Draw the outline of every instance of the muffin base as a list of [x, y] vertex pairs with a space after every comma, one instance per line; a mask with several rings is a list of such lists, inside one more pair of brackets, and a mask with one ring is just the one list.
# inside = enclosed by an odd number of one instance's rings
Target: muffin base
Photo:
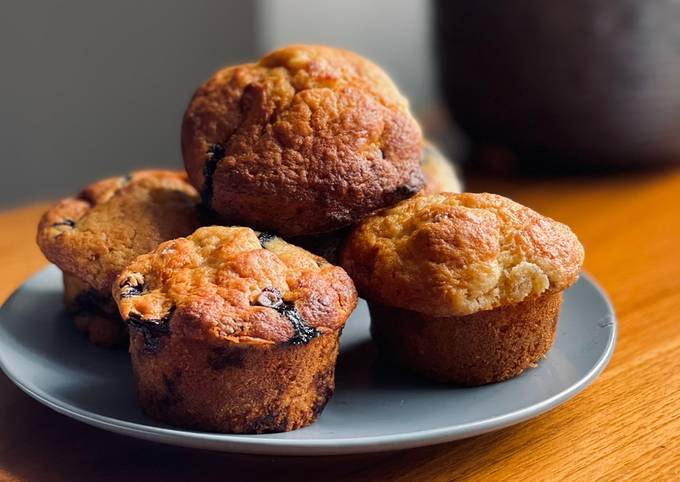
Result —
[[411, 311], [369, 303], [371, 318], [371, 334], [382, 353], [398, 364], [418, 374], [437, 381], [465, 385], [480, 385], [505, 380], [521, 374], [526, 368], [533, 367], [550, 349], [554, 341], [562, 299], [562, 293], [544, 295], [516, 304], [465, 316], [443, 317], [432, 317]]
[[187, 428], [227, 433], [262, 433], [290, 431], [313, 423], [333, 395], [335, 366], [339, 348], [339, 333], [329, 333], [313, 339], [306, 345], [271, 345], [231, 344], [219, 347], [193, 340], [169, 335], [145, 333], [130, 327], [130, 351], [140, 404], [148, 415], [163, 422]]
[[77, 328], [86, 333], [90, 342], [103, 347], [116, 347], [124, 344], [127, 338], [127, 332], [124, 322], [120, 317], [119, 313], [110, 293], [101, 293], [74, 275], [63, 273], [64, 295], [64, 304], [67, 311]]

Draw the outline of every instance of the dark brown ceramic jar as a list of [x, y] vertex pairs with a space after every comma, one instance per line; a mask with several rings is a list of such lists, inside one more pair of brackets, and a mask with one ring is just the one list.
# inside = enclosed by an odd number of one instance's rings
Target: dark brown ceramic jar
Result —
[[538, 0], [492, 1], [437, 0], [434, 8], [443, 94], [455, 118], [476, 144], [492, 144], [508, 147], [521, 159], [577, 166], [605, 167], [668, 163], [680, 159], [680, 26], [680, 4], [671, 0], [571, 0], [567, 2], [546, 2]]

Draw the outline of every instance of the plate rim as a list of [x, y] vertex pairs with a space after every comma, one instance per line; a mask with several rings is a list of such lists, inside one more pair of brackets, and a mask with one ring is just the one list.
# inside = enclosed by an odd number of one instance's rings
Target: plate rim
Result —
[[[472, 422], [403, 433], [327, 439], [317, 439], [267, 438], [267, 434], [254, 435], [242, 434], [225, 434], [159, 427], [118, 419], [80, 408], [50, 395], [38, 387], [30, 386], [17, 378], [9, 370], [0, 351], [0, 369], [18, 388], [35, 400], [55, 411], [86, 424], [112, 432], [137, 438], [172, 445], [216, 450], [236, 453], [307, 456], [336, 454], [340, 455], [398, 450], [443, 443], [479, 435], [511, 426], [536, 417], [564, 403], [589, 386], [607, 366], [615, 350], [619, 328], [613, 304], [600, 284], [589, 274], [581, 272], [580, 277], [592, 287], [604, 302], [608, 312], [611, 329], [602, 354], [584, 376], [558, 393], [539, 402], [505, 414]], [[1, 310], [11, 301], [28, 282], [56, 267], [50, 266], [35, 273], [21, 284], [3, 303]]]

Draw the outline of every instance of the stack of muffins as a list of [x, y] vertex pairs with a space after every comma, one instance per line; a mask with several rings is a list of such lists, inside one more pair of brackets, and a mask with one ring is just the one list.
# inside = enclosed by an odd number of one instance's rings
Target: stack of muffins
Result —
[[187, 172], [143, 171], [94, 183], [75, 197], [62, 200], [41, 218], [37, 240], [46, 257], [63, 271], [66, 310], [94, 344], [111, 347], [128, 344], [141, 407], [151, 416], [177, 426], [229, 433], [257, 433], [294, 430], [314, 422], [332, 395], [341, 329], [357, 304], [357, 292], [370, 303], [372, 337], [383, 354], [403, 368], [439, 381], [471, 385], [500, 381], [516, 375], [540, 360], [552, 346], [563, 291], [576, 281], [583, 261], [583, 248], [569, 228], [505, 198], [489, 194], [456, 194], [461, 187], [450, 164], [423, 138], [405, 100], [382, 69], [354, 53], [332, 48], [298, 45], [271, 52], [256, 63], [220, 69], [194, 93], [182, 124], [182, 152]]

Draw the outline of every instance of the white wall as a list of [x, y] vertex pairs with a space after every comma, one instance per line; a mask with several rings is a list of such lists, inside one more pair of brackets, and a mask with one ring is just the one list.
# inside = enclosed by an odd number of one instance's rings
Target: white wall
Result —
[[290, 43], [318, 43], [341, 47], [356, 51], [375, 61], [391, 74], [401, 90], [410, 100], [415, 111], [421, 111], [433, 102], [434, 92], [433, 58], [431, 52], [430, 2], [421, 0], [344, 0], [340, 1], [280, 0], [258, 0], [258, 47], [260, 51], [266, 51]]
[[182, 114], [194, 89], [220, 65], [253, 57], [254, 53], [254, 6], [250, 2], [218, 0], [184, 1], [153, 1], [119, 0], [108, 2], [81, 0], [62, 2], [28, 0], [0, 3], [0, 204], [16, 203], [37, 199], [46, 199], [73, 192], [97, 177], [121, 173], [138, 166], [181, 166], [179, 131]]

